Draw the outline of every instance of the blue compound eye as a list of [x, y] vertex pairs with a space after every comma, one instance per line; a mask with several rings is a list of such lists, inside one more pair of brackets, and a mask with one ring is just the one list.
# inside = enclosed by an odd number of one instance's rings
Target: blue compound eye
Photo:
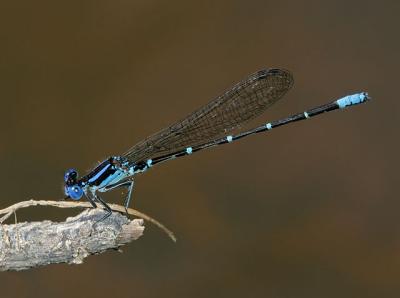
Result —
[[72, 185], [74, 186], [66, 186], [65, 189], [65, 194], [71, 198], [71, 199], [76, 200], [80, 200], [80, 199], [83, 195], [83, 191], [81, 187], [77, 185]]

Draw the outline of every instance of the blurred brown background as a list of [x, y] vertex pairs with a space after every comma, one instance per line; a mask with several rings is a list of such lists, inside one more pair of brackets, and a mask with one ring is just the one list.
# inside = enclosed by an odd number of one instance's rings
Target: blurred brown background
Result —
[[[368, 104], [329, 114], [248, 139], [164, 164], [136, 178], [134, 206], [162, 221], [178, 235], [178, 241], [175, 245], [159, 230], [148, 224], [143, 238], [123, 248], [124, 253], [110, 252], [89, 258], [80, 266], [55, 265], [27, 271], [0, 273], [1, 297], [340, 297], [400, 297], [400, 205], [398, 195], [398, 123], [399, 19], [400, 3], [394, 1], [202, 1], [117, 0], [113, 1], [12, 1], [0, 3], [0, 116], [1, 208], [25, 199], [58, 199], [62, 197], [63, 171], [74, 166], [83, 174], [108, 155], [121, 153], [141, 139], [191, 112], [251, 73], [264, 67], [281, 67], [293, 71], [295, 87], [278, 103], [250, 126], [277, 119], [355, 92], [366, 90], [375, 98]], [[78, 211], [34, 208], [18, 212], [19, 220], [62, 219]], [[105, 196], [110, 202], [123, 202], [119, 191]]]

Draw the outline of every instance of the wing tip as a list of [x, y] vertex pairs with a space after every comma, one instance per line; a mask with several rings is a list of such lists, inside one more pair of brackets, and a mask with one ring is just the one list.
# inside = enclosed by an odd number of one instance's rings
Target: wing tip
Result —
[[289, 70], [281, 68], [266, 68], [260, 70], [253, 74], [253, 79], [257, 80], [261, 80], [266, 78], [269, 76], [279, 77], [287, 81], [287, 89], [289, 89], [293, 86], [294, 82], [293, 76], [291, 72]]

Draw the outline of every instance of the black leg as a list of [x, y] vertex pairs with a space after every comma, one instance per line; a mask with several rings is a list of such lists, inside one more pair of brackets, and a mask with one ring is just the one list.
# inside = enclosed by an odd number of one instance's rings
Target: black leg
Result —
[[84, 192], [86, 198], [91, 204], [94, 210], [95, 209], [97, 208], [97, 206], [93, 199], [89, 194], [85, 192], [85, 194]]
[[95, 194], [93, 194], [97, 201], [101, 203], [103, 206], [106, 212], [106, 213], [101, 219], [96, 222], [98, 222], [102, 221], [109, 217], [112, 213], [112, 210], [105, 201]]
[[126, 216], [129, 218], [128, 209], [131, 199], [133, 189], [134, 185], [134, 181], [133, 180], [129, 180], [121, 183], [112, 185], [106, 188], [107, 190], [108, 191], [116, 188], [125, 186], [128, 187], [128, 193], [125, 199], [124, 205], [125, 209]]
[[128, 188], [128, 192], [127, 196], [125, 200], [125, 205], [124, 203], [126, 215], [129, 219], [129, 217], [128, 210], [131, 199], [133, 189], [134, 185], [134, 181], [132, 180], [130, 180], [130, 184]]

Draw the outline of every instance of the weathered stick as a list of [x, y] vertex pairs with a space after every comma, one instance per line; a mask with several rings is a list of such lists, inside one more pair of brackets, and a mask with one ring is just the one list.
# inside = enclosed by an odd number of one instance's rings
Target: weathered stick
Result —
[[[0, 271], [13, 270], [22, 270], [54, 263], [62, 263], [77, 264], [82, 263], [84, 258], [92, 254], [97, 254], [110, 249], [117, 249], [121, 246], [140, 237], [144, 231], [143, 219], [153, 223], [165, 231], [172, 240], [176, 241], [174, 234], [156, 220], [134, 209], [128, 209], [128, 213], [143, 218], [131, 220], [119, 213], [115, 212], [104, 221], [99, 221], [104, 215], [105, 210], [99, 209], [87, 209], [76, 216], [69, 218], [64, 222], [54, 222], [48, 221], [18, 223], [7, 225], [1, 223], [21, 208], [38, 205], [65, 208], [90, 207], [90, 203], [82, 202], [38, 201], [31, 200], [18, 203], [0, 211], [0, 215], [5, 214], [0, 220]], [[125, 212], [124, 206], [109, 204], [114, 211]]]
[[54, 263], [60, 263], [79, 264], [83, 262], [83, 259], [92, 254], [97, 254], [105, 251], [109, 249], [115, 249], [131, 241], [139, 238], [143, 233], [144, 228], [142, 219], [135, 219], [131, 221], [121, 214], [113, 212], [112, 215], [103, 221], [97, 221], [104, 216], [104, 211], [100, 209], [93, 209], [84, 211], [77, 216], [68, 218], [65, 222], [56, 223], [51, 221], [29, 222], [0, 226], [0, 271], [13, 270], [22, 270]]
[[[40, 200], [30, 200], [26, 201], [22, 201], [6, 208], [0, 210], [0, 215], [5, 214], [4, 216], [0, 218], [0, 224], [1, 224], [12, 215], [19, 209], [34, 206], [51, 206], [61, 208], [92, 208], [91, 204], [87, 202], [59, 201]], [[161, 229], [176, 243], [176, 238], [172, 232], [162, 224], [153, 218], [137, 210], [128, 207], [128, 214], [141, 218], [152, 223]], [[125, 208], [122, 206], [114, 204], [109, 204], [112, 210], [118, 212], [125, 213]]]

